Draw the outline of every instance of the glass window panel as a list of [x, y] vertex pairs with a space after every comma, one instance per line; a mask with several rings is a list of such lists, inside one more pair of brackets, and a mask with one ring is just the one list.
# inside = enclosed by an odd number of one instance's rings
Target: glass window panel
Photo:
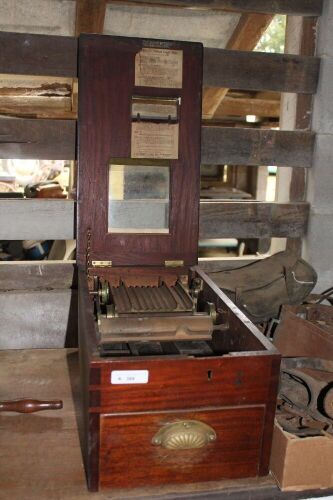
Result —
[[109, 168], [109, 197], [108, 220], [108, 231], [114, 233], [169, 233], [169, 197], [170, 171], [168, 166], [129, 165], [111, 164]]

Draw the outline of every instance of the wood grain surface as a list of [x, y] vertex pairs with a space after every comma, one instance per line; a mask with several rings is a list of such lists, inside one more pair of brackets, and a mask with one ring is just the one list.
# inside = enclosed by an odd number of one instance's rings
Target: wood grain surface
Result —
[[77, 39], [73, 37], [20, 33], [0, 32], [0, 73], [15, 74], [76, 77], [77, 72]]
[[[186, 482], [242, 477], [257, 476], [261, 452], [260, 448], [265, 410], [263, 406], [256, 407], [201, 409], [203, 410], [142, 414], [120, 415], [115, 416], [107, 415], [101, 417], [101, 434], [100, 479], [101, 486], [125, 487]], [[198, 449], [172, 450], [152, 445], [152, 438], [165, 424], [179, 421], [180, 420], [195, 420], [205, 423], [215, 430], [217, 437], [216, 441]]]
[[[85, 263], [87, 251], [87, 232], [91, 228], [90, 260], [112, 260], [114, 266], [164, 265], [165, 260], [183, 260], [185, 265], [196, 264], [198, 251], [199, 193], [202, 67], [202, 45], [197, 43], [179, 42], [156, 42], [169, 49], [182, 51], [183, 59], [182, 88], [135, 87], [135, 57], [146, 44], [157, 44], [137, 38], [107, 37], [92, 35], [82, 35], [79, 41], [79, 77], [80, 81], [78, 135], [78, 195], [77, 220], [78, 228], [77, 259], [80, 264]], [[131, 98], [135, 96], [181, 98], [179, 121], [179, 158], [169, 160], [170, 182], [169, 232], [165, 234], [116, 233], [108, 232], [108, 183], [110, 158], [131, 159]]]
[[196, 500], [204, 498], [215, 500], [247, 500], [251, 497], [257, 500], [278, 499], [292, 500], [333, 494], [333, 490], [320, 490], [308, 492], [281, 492], [270, 476], [259, 478], [217, 481], [192, 484], [171, 486], [166, 484], [154, 488], [114, 489], [92, 494], [87, 492], [82, 461], [75, 409], [75, 405], [79, 402], [78, 358], [76, 350], [68, 349], [48, 349], [0, 352], [1, 398], [16, 398], [29, 395], [38, 397], [61, 398], [65, 404], [61, 411], [27, 415], [2, 414], [0, 421], [1, 450], [0, 455], [0, 498], [4, 500], [37, 500], [87, 500], [91, 499], [106, 500], [126, 499], [155, 500], [172, 500], [179, 499]]
[[[117, 0], [121, 2], [146, 5], [167, 6], [194, 8], [207, 8], [238, 12], [250, 12], [290, 14], [307, 16], [320, 15], [322, 11], [322, 0], [291, 0], [274, 0], [274, 2], [267, 0]], [[107, 0], [110, 2], [114, 0]]]
[[55, 120], [33, 119], [9, 118], [0, 118], [0, 156], [4, 159], [9, 159], [13, 158], [18, 159], [40, 159], [55, 160], [59, 159], [66, 160], [70, 160], [75, 158], [75, 138], [76, 124], [74, 120]]
[[291, 167], [311, 167], [314, 147], [315, 135], [314, 133], [302, 131], [282, 131], [247, 128], [228, 128], [208, 126], [202, 128], [202, 142], [201, 159], [202, 163], [213, 164], [254, 165], [260, 166], [263, 165], [273, 165]]

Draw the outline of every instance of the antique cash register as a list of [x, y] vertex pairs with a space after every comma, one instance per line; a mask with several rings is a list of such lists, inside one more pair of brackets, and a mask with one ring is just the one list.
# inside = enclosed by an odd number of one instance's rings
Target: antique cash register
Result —
[[203, 51], [202, 44], [96, 35], [82, 35], [79, 40], [78, 206], [79, 334], [82, 391], [83, 428], [82, 439], [88, 486], [92, 492], [102, 487], [127, 487], [204, 481], [267, 475], [280, 360], [277, 351], [197, 265], [198, 247], [202, 65]]

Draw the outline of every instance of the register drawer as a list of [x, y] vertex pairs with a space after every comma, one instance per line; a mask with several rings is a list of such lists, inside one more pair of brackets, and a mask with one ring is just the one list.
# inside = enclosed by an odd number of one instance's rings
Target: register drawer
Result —
[[[271, 399], [270, 388], [270, 380], [272, 368], [272, 356], [257, 355], [244, 355], [207, 358], [190, 358], [170, 359], [166, 358], [130, 360], [109, 360], [102, 365], [99, 382], [90, 384], [90, 409], [95, 412], [102, 413], [119, 413], [150, 411], [177, 410], [204, 407], [214, 408], [218, 407], [242, 405], [244, 406], [266, 404]], [[119, 370], [125, 372], [134, 370], [145, 370], [148, 374], [148, 383], [136, 384], [112, 384], [112, 373]]]
[[[100, 419], [99, 481], [101, 487], [128, 487], [174, 483], [189, 483], [193, 482], [257, 476], [260, 462], [264, 421], [265, 406], [254, 406], [228, 407], [198, 410], [123, 414], [101, 414]], [[161, 428], [167, 424], [184, 420], [199, 421], [209, 425], [216, 432], [216, 440], [200, 448], [188, 449], [168, 449], [152, 443], [152, 439]]]

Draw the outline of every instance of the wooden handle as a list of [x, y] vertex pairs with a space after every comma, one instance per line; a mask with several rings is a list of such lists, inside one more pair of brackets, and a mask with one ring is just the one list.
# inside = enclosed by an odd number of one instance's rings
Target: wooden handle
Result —
[[45, 401], [30, 399], [20, 399], [22, 400], [0, 401], [0, 412], [5, 411], [15, 412], [22, 413], [31, 413], [40, 411], [45, 410], [57, 410], [63, 408], [63, 402], [60, 400], [55, 400]]

